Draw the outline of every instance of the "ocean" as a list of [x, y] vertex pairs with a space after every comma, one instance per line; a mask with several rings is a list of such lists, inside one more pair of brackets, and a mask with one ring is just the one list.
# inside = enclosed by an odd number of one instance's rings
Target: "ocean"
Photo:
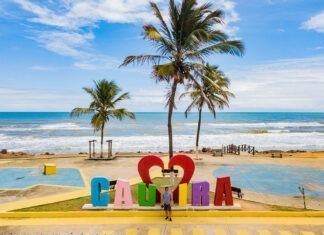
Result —
[[[203, 116], [200, 137], [200, 147], [221, 148], [222, 145], [235, 144], [247, 144], [255, 146], [257, 150], [324, 150], [324, 113], [301, 113], [229, 112], [218, 112], [215, 120], [211, 114], [206, 112]], [[46, 152], [55, 153], [76, 153], [88, 151], [88, 140], [97, 139], [97, 152], [99, 151], [100, 133], [94, 133], [93, 129], [90, 124], [90, 115], [77, 118], [71, 118], [68, 112], [0, 112], [0, 149], [6, 149], [10, 151], [37, 154]], [[114, 119], [106, 125], [105, 134], [105, 140], [113, 139], [113, 152], [162, 151], [168, 151], [167, 122], [167, 113], [143, 112], [136, 113], [136, 120], [125, 119], [121, 122]], [[186, 151], [195, 148], [195, 143], [198, 113], [190, 113], [187, 119], [183, 113], [174, 113], [173, 118], [174, 150], [179, 151]]]

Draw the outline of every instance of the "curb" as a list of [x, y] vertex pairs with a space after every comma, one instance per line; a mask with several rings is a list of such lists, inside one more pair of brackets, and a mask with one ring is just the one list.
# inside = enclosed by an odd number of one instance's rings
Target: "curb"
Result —
[[[0, 213], [0, 219], [9, 218], [69, 218], [92, 217], [160, 217], [164, 215], [163, 211], [108, 211], [86, 212], [77, 211], [73, 212], [10, 212]], [[173, 211], [173, 217], [324, 217], [324, 211], [310, 212], [287, 212], [265, 211], [248, 211], [244, 212], [232, 211]]]

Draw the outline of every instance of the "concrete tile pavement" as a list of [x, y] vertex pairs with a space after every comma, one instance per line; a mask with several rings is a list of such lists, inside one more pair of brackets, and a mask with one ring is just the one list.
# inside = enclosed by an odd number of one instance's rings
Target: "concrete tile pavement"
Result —
[[28, 235], [41, 234], [45, 235], [56, 234], [68, 234], [72, 235], [76, 234], [103, 235], [158, 235], [233, 235], [292, 235], [296, 234], [303, 235], [324, 235], [324, 228], [323, 217], [297, 217], [299, 218], [291, 217], [280, 218], [276, 217], [268, 218], [255, 217], [241, 218], [220, 217], [214, 218], [198, 217], [194, 218], [182, 217], [175, 217], [172, 222], [167, 221], [162, 217], [142, 217], [134, 218], [101, 217], [97, 218], [54, 218], [22, 219], [0, 219], [0, 235], [17, 234], [24, 234]]

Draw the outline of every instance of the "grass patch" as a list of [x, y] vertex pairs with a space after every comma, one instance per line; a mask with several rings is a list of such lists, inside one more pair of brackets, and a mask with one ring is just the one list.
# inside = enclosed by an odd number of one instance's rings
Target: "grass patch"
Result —
[[59, 202], [47, 204], [31, 207], [21, 209], [13, 210], [13, 212], [39, 212], [58, 211], [80, 211], [83, 205], [86, 204], [90, 203], [90, 196], [85, 196], [87, 197], [82, 197], [74, 199]]
[[296, 212], [309, 211], [313, 211], [315, 210], [308, 209], [298, 208], [286, 206], [274, 205], [269, 205], [269, 207], [270, 207], [272, 211], [279, 211]]
[[[91, 199], [90, 196], [85, 196], [87, 197], [82, 197], [74, 199], [58, 202], [47, 204], [31, 207], [15, 210], [13, 211], [16, 212], [36, 212], [57, 211], [78, 211], [82, 210], [82, 205], [91, 203]], [[156, 185], [158, 190], [162, 192], [162, 186], [171, 184], [170, 183], [170, 181], [169, 177], [157, 177], [152, 180], [155, 185]], [[138, 184], [136, 184], [131, 186], [132, 197], [133, 199], [133, 203], [138, 203]], [[113, 203], [115, 198], [115, 190], [113, 190], [109, 192], [110, 196], [110, 202]], [[191, 199], [191, 190], [190, 184], [188, 188], [188, 193]], [[179, 178], [175, 178], [175, 184], [179, 183], [181, 179]]]

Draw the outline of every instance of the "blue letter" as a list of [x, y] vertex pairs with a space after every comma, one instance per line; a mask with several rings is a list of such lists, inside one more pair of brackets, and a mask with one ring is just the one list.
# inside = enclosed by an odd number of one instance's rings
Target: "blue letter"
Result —
[[91, 201], [93, 206], [96, 207], [103, 206], [107, 206], [110, 200], [110, 195], [106, 193], [101, 193], [102, 190], [108, 190], [110, 185], [110, 182], [108, 178], [104, 177], [94, 177], [91, 182]]

